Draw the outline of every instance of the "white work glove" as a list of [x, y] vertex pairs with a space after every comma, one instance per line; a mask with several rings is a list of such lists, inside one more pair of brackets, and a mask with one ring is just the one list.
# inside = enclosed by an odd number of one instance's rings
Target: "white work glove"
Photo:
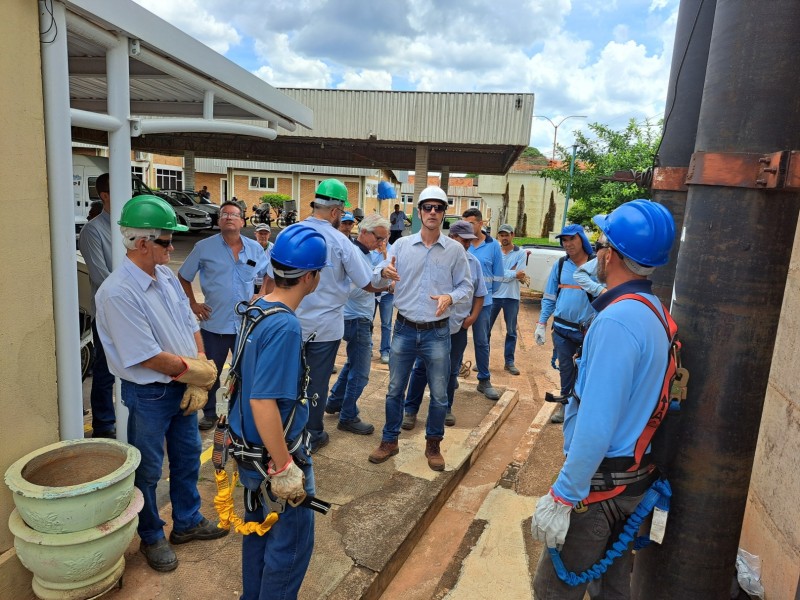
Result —
[[188, 385], [180, 403], [180, 408], [184, 410], [183, 414], [186, 416], [190, 415], [201, 409], [206, 405], [208, 398], [208, 391], [201, 387], [193, 385]]
[[305, 497], [304, 480], [304, 475], [301, 469], [295, 463], [291, 456], [289, 460], [282, 469], [275, 471], [275, 466], [274, 462], [270, 461], [268, 472], [270, 476], [271, 488], [272, 492], [280, 498], [293, 502], [299, 502]]
[[180, 356], [181, 359], [186, 367], [184, 371], [172, 379], [190, 385], [194, 385], [210, 391], [217, 379], [217, 369], [214, 362], [202, 355], [202, 357], [195, 358]]
[[551, 488], [549, 493], [541, 497], [538, 502], [531, 523], [531, 531], [534, 539], [544, 542], [548, 548], [556, 547], [560, 550], [564, 543], [569, 528], [570, 516], [573, 506], [562, 499], [554, 496]]
[[535, 340], [538, 346], [544, 345], [545, 341], [546, 333], [545, 324], [541, 323], [538, 323], [535, 330]]

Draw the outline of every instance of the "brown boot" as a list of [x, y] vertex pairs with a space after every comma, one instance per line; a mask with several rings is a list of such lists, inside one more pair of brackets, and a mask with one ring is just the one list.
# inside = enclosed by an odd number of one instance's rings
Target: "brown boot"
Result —
[[369, 455], [368, 460], [373, 463], [378, 464], [383, 463], [391, 457], [399, 453], [398, 442], [396, 441], [391, 442], [387, 441], [382, 441], [377, 449], [375, 450]]
[[425, 455], [428, 461], [428, 464], [431, 469], [435, 471], [443, 471], [445, 467], [445, 462], [443, 457], [440, 452], [440, 444], [441, 438], [430, 438], [426, 438], [426, 444]]

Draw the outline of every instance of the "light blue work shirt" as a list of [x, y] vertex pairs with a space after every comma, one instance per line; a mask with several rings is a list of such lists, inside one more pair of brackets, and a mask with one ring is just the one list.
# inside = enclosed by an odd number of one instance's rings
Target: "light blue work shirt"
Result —
[[[375, 293], [366, 291], [352, 283], [349, 296], [343, 310], [343, 315], [345, 320], [361, 318], [366, 318], [371, 321], [373, 317], [375, 309]], [[370, 270], [373, 266], [370, 251], [362, 244], [356, 240], [352, 242], [358, 251], [359, 259], [365, 263]]]
[[498, 288], [501, 282], [505, 272], [502, 252], [500, 248], [500, 244], [490, 236], [486, 235], [484, 240], [477, 246], [469, 246], [469, 252], [478, 259], [482, 267], [488, 293], [484, 299], [484, 308], [492, 304], [492, 300], [494, 293]]
[[359, 255], [359, 251], [350, 239], [334, 228], [330, 222], [314, 217], [308, 217], [300, 223], [317, 231], [324, 237], [327, 245], [327, 258], [330, 268], [323, 268], [320, 272], [320, 281], [315, 291], [303, 298], [296, 312], [302, 327], [304, 339], [316, 332], [315, 342], [321, 342], [341, 340], [344, 334], [344, 323], [343, 308], [349, 296], [351, 283], [361, 289], [371, 283], [376, 287], [382, 287], [388, 284], [380, 276], [380, 268], [374, 274]]
[[93, 317], [96, 313], [95, 296], [100, 286], [110, 274], [112, 262], [111, 235], [111, 223], [109, 213], [104, 210], [93, 219], [84, 225], [79, 236], [79, 249], [87, 266], [90, 282], [92, 297], [91, 310]]
[[553, 487], [554, 494], [574, 504], [586, 498], [590, 491], [590, 481], [604, 457], [633, 457], [635, 444], [645, 427], [660, 396], [670, 347], [664, 327], [649, 307], [635, 300], [624, 300], [612, 305], [614, 299], [626, 293], [641, 294], [663, 313], [660, 301], [652, 294], [650, 280], [635, 280], [615, 287], [592, 303], [598, 312], [586, 335], [575, 388], [580, 404], [573, 397], [566, 408], [563, 430], [566, 460]]
[[[576, 282], [573, 276], [577, 268], [574, 262], [567, 257], [563, 264], [560, 282], [558, 280], [558, 272], [559, 262], [557, 261], [553, 266], [543, 294], [539, 323], [546, 323], [551, 315], [555, 317], [576, 325], [588, 322], [596, 312], [590, 303], [586, 293]], [[580, 328], [562, 323], [553, 323], [560, 327], [571, 330], [577, 330]]]
[[[370, 252], [371, 263], [373, 268], [379, 266], [383, 264], [385, 260], [383, 253], [376, 249]], [[374, 295], [379, 299], [389, 293], [389, 291], [383, 291]], [[392, 245], [387, 242], [386, 245], [386, 249], [387, 255]]]
[[177, 273], [184, 279], [191, 282], [199, 271], [201, 289], [204, 296], [204, 303], [211, 307], [210, 317], [200, 323], [201, 328], [212, 333], [225, 334], [236, 334], [242, 318], [235, 311], [236, 305], [242, 301], [248, 302], [253, 295], [256, 276], [263, 276], [269, 263], [263, 248], [254, 240], [241, 236], [243, 246], [236, 259], [231, 248], [225, 241], [221, 234], [217, 234], [196, 243], [193, 249]]
[[515, 275], [519, 270], [524, 270], [527, 257], [526, 251], [515, 245], [508, 254], [502, 253], [502, 246], [501, 251], [503, 260], [504, 272], [498, 283], [493, 295], [494, 298], [507, 298], [520, 300], [520, 282]]
[[452, 305], [446, 309], [442, 315], [436, 316], [437, 301], [430, 298], [431, 295], [450, 295], [453, 305], [472, 294], [472, 285], [468, 262], [462, 245], [440, 233], [439, 237], [429, 248], [424, 245], [420, 232], [400, 238], [396, 241], [387, 255], [387, 259], [383, 264], [390, 264], [392, 256], [396, 258], [395, 266], [401, 279], [395, 283], [394, 305], [405, 318], [418, 323], [434, 322], [451, 316]]
[[456, 304], [452, 305], [449, 321], [449, 330], [451, 335], [457, 333], [462, 327], [464, 321], [469, 315], [472, 309], [473, 301], [474, 297], [486, 297], [487, 290], [481, 266], [477, 259], [466, 251], [465, 253], [469, 264], [473, 293], [465, 297]]
[[110, 372], [120, 378], [137, 384], [168, 383], [172, 380], [170, 376], [139, 365], [162, 352], [166, 352], [181, 356], [196, 357], [198, 351], [194, 335], [199, 329], [194, 315], [191, 311], [188, 300], [177, 278], [167, 266], [157, 265], [155, 269], [155, 279], [138, 267], [126, 256], [119, 268], [113, 271], [99, 289], [97, 295], [97, 327], [105, 352]]
[[573, 276], [574, 279], [579, 286], [594, 297], [598, 297], [606, 288], [606, 284], [597, 281], [597, 258], [595, 257], [577, 268]]

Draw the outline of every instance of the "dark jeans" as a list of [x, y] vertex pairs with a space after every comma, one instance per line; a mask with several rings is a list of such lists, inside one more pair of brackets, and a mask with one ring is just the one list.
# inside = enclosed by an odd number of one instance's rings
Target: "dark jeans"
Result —
[[217, 367], [218, 375], [217, 379], [213, 386], [208, 393], [208, 401], [203, 410], [204, 416], [210, 419], [217, 419], [216, 406], [217, 391], [219, 390], [223, 368], [229, 353], [234, 349], [236, 338], [236, 334], [221, 334], [209, 332], [201, 328], [200, 330], [207, 358], [213, 361]]
[[511, 298], [493, 298], [491, 310], [489, 329], [490, 333], [501, 310], [502, 310], [506, 327], [506, 332], [504, 350], [504, 357], [506, 365], [514, 364], [515, 356], [515, 350], [517, 339], [517, 320], [519, 309], [519, 300]]
[[576, 368], [574, 362], [574, 356], [578, 348], [583, 343], [583, 334], [577, 331], [564, 328], [554, 325], [552, 337], [555, 350], [557, 355], [560, 374], [561, 392], [562, 395], [569, 393], [573, 387], [576, 375]]
[[[454, 395], [459, 371], [468, 339], [467, 330], [462, 328], [450, 337], [451, 342], [450, 361], [450, 373], [447, 388], [448, 403], [447, 410], [451, 412], [454, 401]], [[412, 372], [404, 405], [405, 414], [417, 414], [420, 408], [425, 388], [427, 384], [427, 372], [424, 362], [418, 358], [415, 363]]]
[[[568, 571], [580, 574], [602, 558], [609, 545], [617, 540], [622, 523], [616, 522], [610, 523], [600, 503], [592, 503], [584, 513], [571, 512], [570, 523], [564, 546], [561, 551], [561, 557]], [[630, 596], [630, 574], [632, 566], [632, 554], [629, 546], [625, 553], [614, 561], [602, 577], [588, 584], [589, 597], [593, 600], [628, 600]], [[547, 549], [543, 548], [533, 582], [535, 600], [582, 600], [588, 585], [569, 586], [559, 579], [554, 569]], [[625, 519], [637, 508], [642, 496], [612, 499]]]
[[389, 244], [394, 244], [395, 241], [401, 237], [402, 237], [403, 231], [404, 230], [390, 230], [389, 240]]
[[340, 421], [350, 421], [358, 417], [359, 413], [357, 402], [369, 381], [372, 341], [372, 323], [367, 317], [344, 320], [345, 330], [343, 338], [346, 342], [347, 362], [342, 368], [327, 400], [327, 408], [340, 409]]
[[310, 434], [312, 444], [319, 439], [323, 432], [323, 420], [324, 410], [328, 396], [330, 381], [340, 340], [323, 342], [313, 342], [306, 344], [306, 359], [310, 372], [310, 380], [307, 397], [312, 398], [317, 394], [317, 402], [311, 402], [309, 408], [309, 418], [306, 428]]
[[472, 326], [476, 363], [478, 370], [477, 377], [479, 381], [490, 379], [489, 363], [490, 357], [489, 337], [490, 323], [490, 316], [493, 304], [483, 307], [478, 317]]
[[94, 359], [92, 373], [92, 386], [90, 396], [90, 402], [92, 413], [92, 424], [93, 434], [106, 433], [114, 430], [116, 420], [113, 393], [115, 378], [109, 371], [105, 352], [94, 321], [92, 326], [94, 353]]
[[391, 332], [393, 313], [393, 306], [394, 294], [387, 293], [377, 300], [377, 310], [380, 314], [381, 327], [380, 346], [380, 352], [381, 356], [390, 354], [391, 344]]

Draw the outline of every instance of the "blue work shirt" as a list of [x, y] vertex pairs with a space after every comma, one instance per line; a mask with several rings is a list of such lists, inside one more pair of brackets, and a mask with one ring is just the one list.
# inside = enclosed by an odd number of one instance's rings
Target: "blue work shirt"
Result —
[[573, 276], [574, 279], [579, 286], [594, 297], [598, 297], [606, 288], [606, 284], [597, 281], [597, 258], [595, 257], [577, 268]]
[[79, 248], [82, 256], [87, 266], [92, 294], [91, 313], [94, 317], [96, 312], [95, 301], [95, 296], [100, 286], [110, 274], [112, 266], [111, 231], [110, 214], [104, 210], [100, 214], [83, 226], [79, 238]]
[[258, 299], [254, 305], [266, 310], [275, 307], [285, 308], [289, 312], [278, 312], [265, 318], [252, 330], [245, 343], [240, 365], [241, 381], [241, 392], [236, 403], [228, 415], [231, 431], [251, 444], [264, 445], [254, 421], [250, 401], [276, 401], [282, 420], [282, 429], [293, 407], [297, 406], [293, 424], [288, 434], [289, 440], [295, 440], [302, 432], [308, 420], [308, 403], [298, 404], [302, 373], [301, 365], [302, 335], [300, 324], [294, 312], [282, 303]]
[[334, 228], [330, 222], [314, 217], [308, 217], [300, 223], [312, 228], [324, 236], [327, 247], [327, 258], [330, 268], [323, 268], [320, 272], [320, 281], [315, 291], [303, 298], [296, 312], [302, 327], [304, 339], [316, 332], [315, 342], [321, 342], [341, 340], [344, 334], [343, 308], [349, 296], [351, 283], [361, 289], [371, 283], [376, 287], [381, 287], [380, 268], [374, 274], [359, 255], [359, 251], [350, 239]]
[[503, 261], [504, 271], [503, 275], [497, 282], [497, 286], [493, 295], [494, 298], [507, 298], [520, 300], [520, 282], [516, 276], [517, 271], [524, 270], [526, 263], [527, 255], [526, 251], [515, 245], [508, 254], [501, 253]]
[[588, 497], [591, 478], [605, 457], [633, 457], [635, 444], [645, 427], [660, 396], [670, 347], [664, 327], [649, 307], [635, 300], [624, 300], [612, 305], [613, 300], [626, 293], [640, 293], [663, 313], [660, 301], [652, 293], [650, 280], [635, 280], [617, 286], [593, 302], [598, 312], [586, 335], [575, 388], [580, 404], [573, 397], [566, 408], [563, 430], [566, 459], [553, 488], [555, 494], [574, 504]]
[[[595, 310], [589, 302], [586, 292], [576, 283], [574, 276], [577, 266], [568, 256], [563, 264], [560, 281], [558, 281], [558, 272], [559, 262], [557, 261], [553, 266], [543, 294], [539, 323], [546, 323], [551, 315], [569, 322], [577, 324], [588, 322], [595, 315]], [[576, 331], [578, 328], [558, 323], [557, 326]]]
[[472, 295], [472, 285], [468, 262], [462, 245], [440, 233], [439, 237], [429, 248], [424, 245], [420, 232], [398, 239], [391, 248], [383, 264], [390, 264], [392, 256], [396, 258], [395, 266], [401, 279], [395, 283], [394, 305], [405, 318], [418, 323], [434, 322], [452, 316], [452, 305], [446, 309], [442, 315], [436, 316], [437, 302], [429, 296], [446, 294], [451, 296], [453, 305]]
[[[375, 309], [375, 293], [366, 291], [352, 283], [348, 299], [343, 310], [343, 315], [345, 320], [361, 318], [366, 318], [371, 321], [373, 317]], [[352, 242], [358, 251], [359, 259], [363, 261], [369, 269], [373, 269], [373, 262], [369, 250], [362, 244], [356, 240]]]
[[486, 235], [484, 240], [477, 246], [469, 246], [469, 252], [478, 259], [482, 267], [487, 289], [487, 294], [484, 300], [484, 307], [491, 305], [494, 292], [498, 289], [505, 272], [502, 252], [500, 248], [500, 244], [490, 236]]
[[236, 260], [231, 248], [224, 240], [220, 233], [197, 242], [177, 273], [184, 279], [191, 282], [199, 271], [201, 289], [204, 296], [204, 303], [211, 307], [210, 317], [200, 323], [201, 328], [212, 333], [225, 334], [236, 334], [242, 317], [235, 313], [235, 306], [242, 301], [248, 302], [253, 295], [256, 276], [263, 276], [269, 263], [263, 248], [254, 240], [241, 236], [243, 246]]
[[457, 333], [462, 327], [464, 321], [471, 312], [474, 297], [485, 297], [487, 293], [487, 289], [484, 278], [481, 265], [475, 257], [469, 253], [465, 252], [468, 261], [473, 289], [473, 293], [452, 306], [449, 321], [449, 330], [451, 335]]
[[[370, 252], [371, 263], [373, 268], [377, 267], [382, 265], [386, 259], [383, 254], [383, 253], [376, 249]], [[379, 299], [392, 292], [386, 291], [385, 291], [374, 294]], [[387, 256], [392, 245], [387, 242], [386, 244], [386, 248]], [[391, 282], [388, 283], [391, 285]]]
[[158, 264], [155, 269], [155, 279], [138, 267], [126, 256], [119, 268], [110, 274], [97, 292], [97, 327], [105, 352], [110, 372], [118, 377], [137, 384], [168, 383], [172, 380], [170, 376], [139, 365], [162, 352], [166, 352], [181, 356], [196, 357], [198, 351], [194, 335], [198, 328], [196, 320], [189, 307], [189, 302], [178, 280], [169, 268]]

